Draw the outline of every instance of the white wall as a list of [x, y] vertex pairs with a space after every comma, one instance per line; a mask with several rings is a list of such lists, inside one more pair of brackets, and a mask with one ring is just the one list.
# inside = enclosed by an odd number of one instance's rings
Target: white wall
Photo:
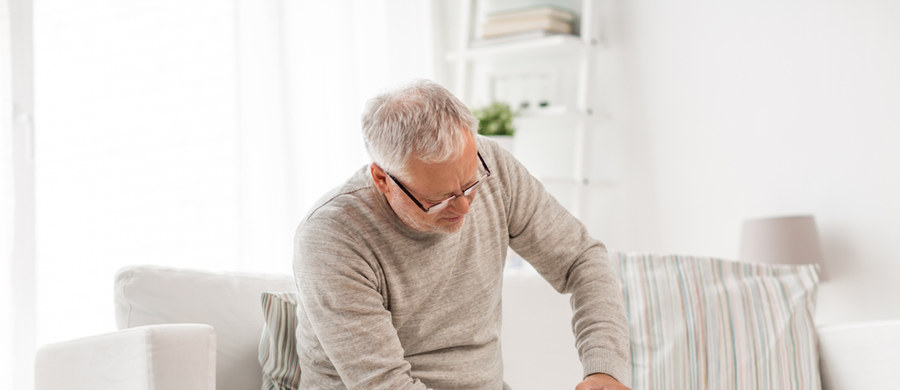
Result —
[[609, 246], [623, 250], [675, 252], [736, 258], [741, 222], [744, 218], [801, 213], [815, 214], [824, 243], [828, 278], [820, 289], [818, 319], [821, 324], [900, 317], [900, 282], [900, 259], [896, 258], [897, 235], [900, 230], [900, 42], [900, 3], [886, 0], [773, 1], [633, 0], [618, 2], [619, 25], [614, 30], [622, 50], [624, 97], [631, 109], [620, 118], [627, 132], [624, 190], [628, 218], [615, 222], [632, 233]]

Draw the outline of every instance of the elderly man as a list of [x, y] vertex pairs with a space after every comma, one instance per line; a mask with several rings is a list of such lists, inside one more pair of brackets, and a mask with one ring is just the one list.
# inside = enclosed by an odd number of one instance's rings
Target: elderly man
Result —
[[585, 227], [564, 209], [515, 158], [492, 141], [476, 134], [478, 123], [466, 106], [439, 84], [422, 80], [370, 100], [362, 119], [363, 137], [373, 163], [354, 174], [347, 182], [322, 198], [302, 221], [296, 234], [294, 270], [300, 296], [298, 342], [302, 389], [504, 389], [500, 341], [502, 275], [508, 246], [522, 256], [560, 293], [572, 293], [573, 328], [585, 378], [572, 378], [578, 389], [627, 389], [619, 381], [628, 379], [628, 335], [621, 293], [603, 244], [589, 237]]

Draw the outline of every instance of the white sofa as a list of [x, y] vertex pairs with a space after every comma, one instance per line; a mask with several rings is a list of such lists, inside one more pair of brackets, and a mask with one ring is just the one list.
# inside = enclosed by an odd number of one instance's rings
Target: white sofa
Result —
[[[135, 266], [120, 270], [115, 279], [115, 297], [118, 331], [44, 346], [39, 350], [36, 360], [36, 390], [161, 390], [165, 389], [232, 390], [260, 389], [261, 371], [257, 358], [263, 322], [260, 293], [266, 291], [292, 291], [295, 285], [289, 276], [245, 274], [229, 274], [151, 266]], [[504, 284], [502, 341], [506, 380], [514, 390], [571, 389], [579, 381], [581, 372], [569, 324], [570, 312], [567, 297], [558, 294], [532, 270], [508, 271]], [[819, 328], [818, 333], [823, 386], [827, 389], [871, 388], [900, 388], [900, 371], [895, 368], [900, 359], [900, 321]]]

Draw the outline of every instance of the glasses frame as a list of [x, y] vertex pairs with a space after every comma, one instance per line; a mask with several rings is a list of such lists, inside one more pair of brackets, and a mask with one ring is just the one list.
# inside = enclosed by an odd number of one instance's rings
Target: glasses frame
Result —
[[463, 190], [461, 194], [457, 195], [453, 195], [427, 208], [424, 207], [422, 203], [415, 198], [411, 193], [398, 179], [388, 172], [384, 171], [409, 198], [425, 213], [428, 214], [434, 213], [443, 209], [453, 200], [461, 196], [469, 196], [475, 188], [492, 174], [485, 161], [478, 151], [477, 154], [482, 166], [487, 173], [485, 176], [481, 177], [469, 186]]

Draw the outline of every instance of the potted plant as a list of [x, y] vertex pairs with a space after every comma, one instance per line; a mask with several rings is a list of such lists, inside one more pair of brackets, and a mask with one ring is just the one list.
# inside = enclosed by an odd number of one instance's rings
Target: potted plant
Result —
[[478, 133], [482, 135], [490, 137], [498, 142], [502, 146], [508, 150], [512, 151], [513, 137], [515, 130], [513, 119], [516, 114], [507, 103], [501, 102], [495, 102], [486, 106], [472, 110], [473, 114], [479, 121]]

